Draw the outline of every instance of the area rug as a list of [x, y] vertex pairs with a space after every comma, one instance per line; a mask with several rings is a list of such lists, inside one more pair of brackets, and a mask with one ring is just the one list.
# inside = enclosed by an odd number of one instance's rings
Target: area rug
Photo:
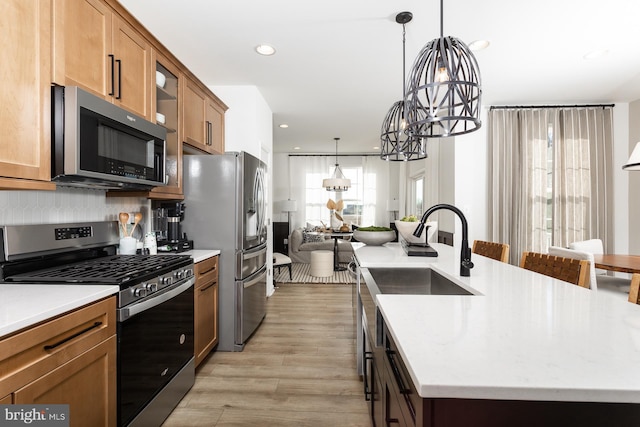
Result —
[[[276, 283], [301, 283], [299, 284], [314, 283], [341, 284], [350, 284], [355, 283], [355, 280], [348, 271], [334, 271], [333, 275], [328, 277], [314, 277], [309, 274], [311, 264], [303, 263], [292, 263], [292, 279], [289, 278], [289, 272], [286, 266], [281, 267], [279, 273], [277, 268], [274, 268], [274, 278]], [[341, 264], [342, 267], [346, 267], [347, 264]]]

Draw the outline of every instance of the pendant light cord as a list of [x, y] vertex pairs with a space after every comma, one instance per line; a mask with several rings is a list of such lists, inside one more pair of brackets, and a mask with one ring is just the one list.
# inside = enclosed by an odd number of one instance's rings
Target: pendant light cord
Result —
[[442, 40], [443, 36], [443, 0], [440, 0], [440, 37]]
[[[406, 30], [405, 32], [406, 24], [404, 23], [402, 24], [403, 28], [402, 38], [403, 48], [403, 52], [402, 56], [403, 66], [402, 80], [403, 82], [403, 102], [406, 98], [406, 71], [405, 67], [406, 63], [405, 48], [405, 43], [406, 37], [405, 39]], [[404, 109], [403, 111], [403, 116], [404, 114]]]

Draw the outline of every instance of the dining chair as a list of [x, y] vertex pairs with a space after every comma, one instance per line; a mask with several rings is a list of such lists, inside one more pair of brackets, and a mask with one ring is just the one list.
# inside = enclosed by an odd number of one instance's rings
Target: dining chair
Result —
[[636, 304], [640, 304], [640, 274], [636, 273], [632, 275], [630, 283], [630, 288], [629, 292], [628, 301]]
[[589, 266], [588, 261], [555, 256], [547, 254], [526, 251], [522, 253], [520, 267], [532, 271], [561, 280], [583, 287], [588, 287], [587, 281], [588, 269]]
[[[596, 287], [600, 290], [616, 292], [621, 292], [627, 294], [629, 291], [630, 279], [621, 277], [609, 276], [606, 270], [594, 268], [594, 275], [596, 282]], [[600, 255], [604, 253], [603, 243], [601, 239], [591, 239], [587, 240], [573, 242], [569, 244], [569, 249]], [[592, 266], [596, 266], [595, 265], [592, 259]]]
[[508, 262], [509, 254], [509, 245], [500, 243], [490, 242], [478, 240], [474, 240], [472, 250], [473, 253], [487, 257], [496, 260], [503, 262]]
[[548, 250], [549, 255], [580, 260], [585, 260], [589, 262], [588, 270], [589, 268], [587, 286], [592, 290], [597, 290], [597, 285], [596, 274], [594, 266], [594, 255], [593, 253], [564, 248], [555, 246], [550, 246]]

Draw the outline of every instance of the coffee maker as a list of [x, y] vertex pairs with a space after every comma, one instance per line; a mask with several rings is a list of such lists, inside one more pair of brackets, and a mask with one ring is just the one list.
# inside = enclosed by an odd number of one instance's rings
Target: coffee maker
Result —
[[185, 210], [185, 204], [181, 202], [163, 202], [153, 211], [154, 221], [154, 231], [156, 234], [158, 252], [181, 252], [193, 249], [193, 241], [188, 239], [186, 235], [181, 232], [181, 222], [184, 218]]

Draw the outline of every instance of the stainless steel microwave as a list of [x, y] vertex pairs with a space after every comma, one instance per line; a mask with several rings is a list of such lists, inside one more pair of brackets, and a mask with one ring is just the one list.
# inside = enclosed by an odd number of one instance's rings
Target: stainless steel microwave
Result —
[[153, 187], [165, 185], [166, 128], [150, 122], [75, 86], [53, 86], [52, 91], [52, 180], [62, 185], [111, 189], [149, 189]]

